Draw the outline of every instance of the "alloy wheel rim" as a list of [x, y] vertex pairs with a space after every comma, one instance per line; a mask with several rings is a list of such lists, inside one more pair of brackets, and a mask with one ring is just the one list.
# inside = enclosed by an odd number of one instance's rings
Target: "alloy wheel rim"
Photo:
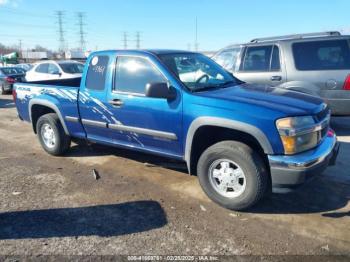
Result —
[[51, 148], [55, 147], [56, 141], [56, 139], [55, 134], [53, 129], [49, 124], [45, 123], [41, 128], [41, 136], [43, 140], [43, 141], [47, 147], [51, 149]]
[[241, 195], [245, 191], [246, 185], [246, 177], [241, 167], [236, 163], [231, 160], [225, 159], [218, 159], [211, 164], [209, 170], [209, 179], [212, 186], [216, 192], [225, 197], [230, 198], [235, 198]]

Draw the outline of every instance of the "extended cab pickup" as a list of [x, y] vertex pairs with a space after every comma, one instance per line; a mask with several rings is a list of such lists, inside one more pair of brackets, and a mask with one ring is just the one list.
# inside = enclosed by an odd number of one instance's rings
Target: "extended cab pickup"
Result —
[[31, 122], [34, 130], [43, 148], [52, 155], [60, 155], [67, 151], [72, 139], [84, 139], [97, 143], [133, 149], [185, 161], [190, 174], [197, 175], [203, 189], [212, 200], [227, 208], [238, 210], [245, 209], [253, 205], [273, 189], [277, 192], [283, 192], [302, 184], [311, 177], [322, 172], [329, 165], [335, 163], [339, 148], [335, 133], [329, 128], [330, 110], [321, 99], [308, 95], [282, 89], [259, 85], [249, 85], [235, 78], [212, 60], [200, 54], [182, 51], [155, 50], [103, 51], [92, 53], [86, 63], [82, 78], [17, 84], [13, 93], [20, 119]]

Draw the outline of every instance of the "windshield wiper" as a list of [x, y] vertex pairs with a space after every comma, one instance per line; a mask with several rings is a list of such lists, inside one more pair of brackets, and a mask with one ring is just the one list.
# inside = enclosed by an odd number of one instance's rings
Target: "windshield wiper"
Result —
[[192, 92], [202, 91], [218, 88], [220, 88], [220, 86], [216, 85], [210, 85], [212, 86], [207, 86], [199, 87], [192, 89]]
[[230, 81], [227, 81], [219, 85], [221, 87], [227, 87], [229, 85], [233, 84], [237, 84], [237, 82], [233, 80], [228, 80]]

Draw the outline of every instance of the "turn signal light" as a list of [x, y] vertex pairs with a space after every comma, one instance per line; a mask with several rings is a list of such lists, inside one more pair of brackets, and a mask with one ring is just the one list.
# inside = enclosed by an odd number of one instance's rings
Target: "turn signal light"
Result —
[[295, 153], [296, 143], [296, 137], [290, 136], [281, 136], [281, 138], [285, 151], [286, 154], [291, 154]]

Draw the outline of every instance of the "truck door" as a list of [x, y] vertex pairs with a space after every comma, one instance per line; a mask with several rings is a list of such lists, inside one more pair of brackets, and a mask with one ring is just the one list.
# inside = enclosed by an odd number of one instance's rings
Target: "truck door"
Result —
[[108, 109], [113, 115], [113, 122], [109, 125], [114, 143], [136, 148], [143, 149], [157, 153], [166, 154], [170, 156], [181, 157], [182, 153], [182, 121], [182, 101], [180, 89], [176, 89], [177, 95], [175, 99], [170, 100], [158, 98], [145, 97], [145, 87], [148, 83], [157, 82], [169, 82], [166, 76], [168, 72], [162, 69], [160, 64], [148, 57], [128, 55], [117, 56], [113, 85], [108, 95]]
[[88, 140], [112, 143], [107, 127], [113, 116], [106, 99], [107, 88], [112, 83], [111, 70], [108, 70], [109, 66], [113, 66], [114, 59], [104, 53], [103, 55], [96, 55], [88, 61], [89, 65], [85, 76], [83, 74], [79, 97], [79, 108], [81, 120], [87, 134]]
[[281, 84], [286, 81], [286, 74], [284, 66], [281, 62], [280, 55], [280, 48], [276, 45], [260, 45], [256, 46], [248, 46], [244, 49], [240, 64], [237, 70], [234, 74], [237, 78], [248, 83], [263, 84], [267, 84], [273, 86], [277, 86]]

